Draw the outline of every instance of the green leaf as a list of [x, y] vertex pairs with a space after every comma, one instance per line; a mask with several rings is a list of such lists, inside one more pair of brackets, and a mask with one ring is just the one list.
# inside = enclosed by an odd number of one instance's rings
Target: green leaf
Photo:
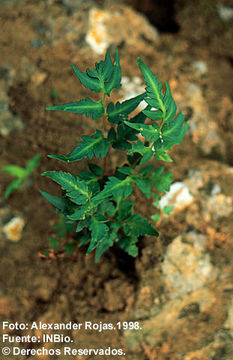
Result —
[[138, 254], [138, 248], [136, 244], [138, 241], [138, 237], [136, 236], [132, 236], [128, 237], [124, 236], [125, 237], [121, 236], [119, 240], [118, 245], [131, 256], [136, 257]]
[[63, 212], [64, 213], [67, 207], [69, 200], [58, 196], [53, 195], [43, 191], [39, 190], [39, 191], [43, 197], [47, 200], [57, 209]]
[[57, 250], [59, 248], [60, 244], [57, 238], [55, 237], [50, 236], [48, 240], [50, 248], [54, 250]]
[[126, 219], [132, 215], [134, 203], [130, 200], [126, 200], [124, 201], [120, 201], [119, 204], [118, 208], [117, 219], [120, 221], [122, 221]]
[[107, 140], [103, 138], [102, 132], [98, 129], [95, 134], [91, 136], [84, 136], [82, 137], [83, 141], [78, 143], [76, 148], [69, 154], [64, 156], [56, 155], [49, 155], [50, 158], [52, 158], [67, 162], [72, 162], [81, 160], [87, 157], [92, 160], [93, 156], [97, 157], [101, 156], [101, 158], [104, 158], [107, 153], [109, 148], [109, 144]]
[[[113, 71], [113, 66], [110, 55], [109, 54], [107, 50], [106, 54], [105, 59], [104, 61], [101, 61], [95, 65], [96, 67], [95, 76], [97, 76], [100, 81], [103, 90], [105, 93], [105, 83], [108, 82]], [[91, 71], [88, 68], [89, 72]]]
[[157, 121], [161, 120], [163, 118], [163, 114], [161, 110], [149, 110], [145, 109], [144, 111], [143, 109], [143, 112], [146, 116], [152, 120]]
[[85, 204], [90, 198], [91, 195], [85, 182], [84, 181], [80, 181], [77, 177], [65, 172], [59, 171], [60, 172], [54, 171], [49, 171], [41, 174], [50, 178], [54, 181], [61, 185], [62, 189], [66, 191], [66, 196], [70, 197], [71, 201], [77, 204]]
[[59, 222], [55, 224], [54, 224], [53, 228], [55, 232], [57, 238], [66, 238], [68, 234], [73, 232], [74, 230], [74, 224], [67, 223], [65, 220], [65, 216], [62, 214], [60, 214], [59, 218]]
[[51, 107], [47, 107], [46, 110], [57, 110], [69, 112], [78, 114], [82, 114], [88, 117], [92, 116], [93, 120], [95, 120], [99, 119], [103, 115], [105, 111], [103, 106], [102, 101], [95, 102], [92, 100], [88, 98], [86, 98], [86, 99], [71, 103], [59, 105], [56, 105]]
[[99, 261], [98, 260], [106, 250], [113, 246], [114, 242], [116, 241], [119, 236], [117, 232], [118, 230], [121, 226], [119, 223], [115, 222], [109, 224], [109, 228], [108, 233], [103, 239], [98, 242], [95, 253], [95, 262]]
[[90, 204], [88, 203], [86, 204], [78, 207], [77, 209], [77, 206], [75, 210], [71, 215], [67, 215], [67, 218], [70, 220], [76, 221], [79, 220], [85, 220], [87, 216], [88, 215], [89, 215], [91, 210], [94, 211], [94, 209], [92, 209]]
[[165, 215], [169, 215], [172, 211], [174, 208], [174, 206], [165, 206], [163, 209], [163, 211]]
[[110, 96], [111, 91], [114, 89], [119, 89], [121, 86], [121, 71], [119, 53], [117, 49], [116, 51], [115, 58], [111, 75], [109, 78], [107, 83], [105, 83], [105, 91], [108, 96]]
[[170, 150], [172, 146], [176, 144], [180, 144], [183, 139], [183, 138], [188, 127], [188, 124], [184, 124], [184, 115], [180, 112], [176, 117], [171, 119], [165, 123], [164, 124], [161, 130], [161, 135], [162, 137], [157, 140], [154, 145], [154, 149], [157, 150]]
[[166, 115], [164, 120], [167, 121], [171, 119], [173, 119], [176, 114], [177, 108], [174, 100], [171, 94], [171, 91], [168, 83], [166, 82], [165, 81], [166, 86], [166, 90], [165, 95], [163, 101], [166, 108]]
[[41, 156], [42, 155], [38, 154], [33, 157], [33, 158], [28, 161], [26, 168], [27, 174], [30, 175], [33, 171], [34, 170], [39, 166], [40, 158], [41, 160]]
[[156, 169], [155, 169], [152, 175], [153, 186], [160, 192], [164, 193], [170, 190], [170, 186], [173, 180], [173, 177], [171, 172], [167, 172], [163, 173], [164, 169], [164, 167], [160, 167]]
[[80, 220], [79, 219], [78, 224], [76, 228], [76, 232], [80, 232], [85, 228], [89, 228], [91, 219], [90, 215], [88, 218], [87, 216], [84, 220]]
[[7, 186], [7, 187], [4, 193], [4, 199], [8, 199], [8, 198], [12, 192], [18, 189], [22, 186], [22, 180], [18, 179], [14, 180]]
[[135, 110], [140, 103], [144, 98], [145, 97], [145, 93], [142, 94], [137, 96], [121, 103], [119, 102], [116, 103], [115, 107], [114, 109], [114, 105], [112, 102], [108, 105], [107, 109], [108, 117], [109, 122], [116, 123], [118, 123], [124, 119], [127, 118], [130, 113]]
[[145, 167], [139, 169], [139, 174], [144, 177], [145, 175], [145, 177], [149, 176], [149, 175], [154, 167], [154, 165], [148, 165], [144, 166]]
[[15, 165], [7, 165], [2, 167], [2, 170], [8, 173], [13, 176], [23, 180], [27, 175], [27, 170], [19, 166]]
[[126, 125], [135, 129], [139, 132], [148, 140], [150, 139], [152, 143], [153, 142], [156, 141], [159, 137], [159, 128], [157, 125], [157, 124], [152, 125], [142, 124], [138, 124], [132, 123], [128, 121], [124, 121], [124, 122]]
[[127, 175], [131, 175], [133, 170], [128, 166], [124, 166], [120, 168], [117, 168], [117, 171], [122, 173], [123, 174]]
[[133, 190], [132, 181], [131, 177], [127, 176], [124, 180], [121, 180], [115, 177], [109, 177], [107, 182], [103, 190], [98, 194], [94, 197], [92, 199], [93, 203], [96, 203], [103, 199], [107, 198], [112, 196], [115, 200], [119, 200], [127, 197], [130, 196]]
[[113, 202], [107, 199], [105, 200], [103, 200], [98, 209], [98, 212], [103, 215], [106, 216], [104, 215], [114, 216], [116, 211], [116, 208]]
[[80, 236], [78, 239], [78, 247], [80, 247], [84, 245], [86, 245], [90, 242], [91, 238], [91, 233], [90, 231], [86, 231], [85, 233], [84, 231], [84, 234], [80, 233], [82, 234], [78, 234], [83, 236]]
[[91, 239], [91, 241], [86, 254], [88, 255], [90, 252], [94, 250], [100, 241], [103, 241], [104, 238], [107, 234], [108, 230], [108, 226], [100, 221], [99, 221], [97, 217], [93, 216], [91, 218], [90, 229], [92, 234]]
[[155, 221], [156, 222], [158, 222], [161, 214], [159, 211], [158, 213], [151, 216], [151, 219]]
[[145, 195], [149, 200], [151, 196], [151, 194], [152, 178], [144, 178], [137, 176], [139, 175], [134, 175], [133, 178], [136, 184], [139, 188]]
[[166, 153], [166, 151], [157, 150], [154, 152], [154, 156], [156, 159], [168, 162], [173, 162], [172, 158]]
[[164, 118], [166, 114], [166, 109], [163, 100], [162, 84], [159, 80], [152, 72], [143, 62], [139, 57], [138, 60], [138, 64], [142, 73], [144, 76], [145, 82], [147, 86], [146, 91], [147, 97], [146, 95], [145, 101], [152, 107], [159, 109], [162, 113], [162, 117]]
[[108, 133], [108, 141], [112, 142], [116, 141], [116, 133], [114, 128], [112, 127], [111, 127]]
[[71, 239], [64, 247], [64, 251], [65, 255], [72, 256], [74, 254], [75, 248], [75, 243], [73, 239]]
[[136, 152], [140, 153], [142, 156], [142, 160], [141, 158], [140, 164], [144, 164], [146, 162], [150, 160], [153, 154], [151, 147], [147, 147], [140, 141], [136, 142], [138, 143], [133, 143], [132, 145], [132, 149], [128, 151], [128, 154]]
[[[97, 93], [99, 93], [102, 89], [101, 84], [98, 79], [92, 77], [87, 73], [88, 74], [86, 74], [82, 72], [74, 65], [72, 65], [72, 67], [76, 75], [82, 84], [87, 88]], [[88, 72], [88, 70], [86, 71]]]
[[100, 167], [97, 165], [92, 163], [88, 163], [88, 166], [91, 172], [95, 175], [99, 177], [99, 176], [103, 176], [104, 174], [104, 170]]
[[158, 236], [159, 235], [157, 231], [153, 228], [152, 224], [145, 218], [138, 214], [134, 214], [125, 221], [123, 225], [124, 231], [127, 237], [128, 236], [134, 236], [147, 235], [151, 235]]

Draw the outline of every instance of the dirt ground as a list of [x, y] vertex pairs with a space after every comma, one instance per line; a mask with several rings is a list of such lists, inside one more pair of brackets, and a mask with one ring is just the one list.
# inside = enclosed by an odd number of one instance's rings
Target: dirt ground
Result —
[[[48, 247], [48, 239], [52, 226], [59, 220], [54, 210], [39, 193], [39, 188], [55, 194], [57, 187], [40, 175], [43, 171], [52, 170], [76, 171], [87, 167], [87, 163], [67, 165], [47, 158], [47, 154], [68, 154], [83, 134], [91, 134], [98, 125], [89, 118], [61, 112], [45, 112], [45, 106], [74, 101], [91, 95], [72, 74], [71, 63], [78, 64], [83, 71], [103, 57], [93, 52], [85, 41], [85, 35], [88, 29], [88, 12], [91, 7], [110, 8], [125, 6], [125, 3], [68, 1], [3, 1], [0, 5], [1, 33], [0, 81], [8, 102], [9, 110], [13, 118], [20, 117], [24, 130], [14, 129], [6, 135], [0, 135], [0, 167], [9, 164], [25, 165], [26, 161], [39, 152], [43, 156], [34, 177], [33, 186], [13, 193], [7, 202], [1, 201], [1, 209], [8, 205], [13, 212], [21, 215], [26, 222], [20, 242], [12, 243], [3, 236], [0, 243], [1, 253], [1, 270], [0, 315], [2, 321], [21, 322], [83, 322], [87, 321], [113, 323], [121, 321], [143, 321], [151, 317], [152, 299], [160, 299], [160, 304], [165, 304], [168, 300], [161, 275], [161, 266], [167, 248], [177, 236], [191, 230], [206, 235], [208, 242], [207, 251], [210, 256], [212, 265], [223, 276], [212, 282], [212, 290], [218, 302], [212, 316], [210, 310], [188, 319], [184, 324], [183, 332], [178, 334], [164, 333], [156, 344], [143, 338], [136, 348], [130, 346], [124, 331], [117, 329], [113, 331], [99, 332], [88, 330], [70, 334], [82, 348], [102, 348], [123, 348], [125, 356], [113, 356], [107, 358], [154, 360], [230, 359], [227, 344], [221, 352], [201, 351], [209, 346], [227, 319], [232, 287], [229, 283], [232, 270], [232, 216], [209, 217], [203, 218], [200, 210], [201, 194], [192, 207], [161, 220], [157, 227], [161, 235], [157, 240], [149, 236], [141, 241], [139, 258], [135, 259], [128, 257], [116, 248], [109, 250], [98, 263], [94, 263], [93, 254], [86, 257], [84, 249], [80, 249], [74, 257], [56, 257], [43, 260], [39, 254]], [[174, 174], [174, 181], [183, 181], [188, 175], [190, 169], [197, 169], [206, 175], [206, 192], [209, 183], [218, 183], [226, 196], [232, 196], [232, 174], [227, 172], [233, 165], [232, 138], [233, 133], [232, 110], [232, 40], [229, 34], [232, 29], [230, 22], [220, 21], [214, 9], [217, 3], [213, 1], [204, 1], [208, 6], [199, 16], [193, 2], [174, 1], [169, 13], [170, 21], [166, 29], [153, 13], [152, 2], [146, 0], [144, 7], [136, 1], [129, 1], [132, 7], [148, 16], [155, 27], [158, 20], [159, 38], [157, 44], [143, 35], [142, 42], [128, 45], [127, 39], [112, 45], [119, 48], [123, 75], [128, 77], [141, 76], [135, 59], [139, 55], [163, 81], [167, 80], [171, 85], [175, 97], [189, 122], [196, 107], [204, 117], [207, 108], [209, 119], [214, 123], [215, 139], [208, 148], [203, 146], [203, 141], [208, 143], [209, 127], [204, 128], [203, 134], [189, 132], [180, 146], [176, 146], [172, 152], [174, 162], [165, 166]], [[147, 216], [154, 214], [151, 202], [137, 192], [137, 208]], [[189, 83], [196, 83], [202, 92], [204, 103], [195, 102], [185, 86]], [[59, 356], [12, 356], [12, 359], [64, 359]], [[11, 178], [1, 171], [0, 195], [3, 199], [4, 190]], [[208, 71], [199, 72], [192, 64], [199, 61], [206, 64]], [[74, 359], [102, 359], [106, 357], [90, 356], [73, 356]], [[120, 161], [121, 155], [116, 155], [108, 168]], [[41, 335], [40, 331], [31, 330], [23, 333]], [[136, 310], [144, 307], [145, 312], [137, 317]], [[132, 20], [132, 31], [141, 33]], [[63, 349], [65, 343], [58, 343], [55, 348]], [[12, 335], [19, 335], [20, 331], [11, 330]], [[46, 343], [45, 348], [53, 347], [51, 343]], [[29, 348], [30, 344], [19, 346]], [[197, 8], [203, 6], [198, 1]], [[119, 95], [115, 91], [113, 99]]]

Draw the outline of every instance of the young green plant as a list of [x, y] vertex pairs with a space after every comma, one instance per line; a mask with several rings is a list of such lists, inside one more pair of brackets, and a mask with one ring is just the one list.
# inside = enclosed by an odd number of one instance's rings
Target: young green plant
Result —
[[[42, 174], [58, 183], [62, 189], [62, 196], [55, 196], [43, 191], [41, 193], [57, 210], [63, 214], [67, 223], [75, 223], [76, 229], [76, 237], [78, 246], [87, 245], [87, 255], [94, 250], [96, 262], [106, 250], [116, 244], [130, 255], [137, 256], [138, 252], [137, 244], [140, 237], [146, 235], [158, 236], [158, 232], [147, 218], [134, 211], [134, 203], [130, 197], [137, 186], [148, 200], [152, 197], [153, 189], [163, 192], [168, 191], [172, 178], [170, 172], [162, 174], [161, 167], [155, 167], [154, 162], [147, 164], [152, 158], [165, 161], [173, 161], [167, 152], [176, 144], [181, 142], [188, 126], [184, 122], [184, 115], [180, 113], [176, 115], [177, 109], [168, 84], [164, 92], [162, 84], [139, 57], [138, 64], [145, 80], [146, 86], [145, 92], [133, 98], [115, 104], [108, 100], [113, 90], [121, 88], [121, 70], [118, 50], [113, 63], [107, 50], [104, 61], [95, 64], [95, 69], [88, 69], [84, 73], [73, 65], [74, 72], [83, 85], [94, 92], [102, 94], [99, 101], [95, 101], [89, 98], [66, 104], [49, 107], [46, 110], [59, 110], [84, 115], [93, 119], [97, 124], [97, 129], [95, 133], [90, 135], [84, 135], [75, 148], [67, 155], [49, 155], [50, 158], [56, 159], [67, 163], [80, 161], [86, 159], [100, 158], [98, 165], [94, 163], [88, 163], [89, 170], [80, 170], [77, 175], [62, 171], [48, 171]], [[111, 156], [113, 149], [121, 152], [120, 157], [124, 156], [125, 162], [109, 173], [107, 161], [107, 157]], [[130, 117], [131, 114], [144, 99], [147, 105], [145, 109]]]
[[40, 161], [41, 155], [37, 154], [27, 162], [26, 168], [22, 168], [22, 167], [15, 165], [7, 165], [2, 167], [2, 170], [8, 173], [15, 178], [7, 187], [4, 194], [4, 198], [7, 199], [13, 191], [14, 191], [22, 187], [26, 184], [26, 180], [27, 181], [38, 166]]

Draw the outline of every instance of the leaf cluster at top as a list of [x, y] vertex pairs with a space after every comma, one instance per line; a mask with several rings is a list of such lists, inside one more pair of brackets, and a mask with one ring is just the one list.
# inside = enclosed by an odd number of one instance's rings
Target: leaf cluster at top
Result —
[[[146, 235], [159, 236], [149, 220], [134, 212], [134, 204], [130, 198], [136, 185], [149, 200], [153, 189], [161, 193], [168, 191], [172, 180], [171, 173], [163, 173], [163, 167], [155, 168], [153, 164], [145, 165], [151, 158], [166, 161], [173, 161], [167, 153], [173, 145], [181, 143], [188, 126], [184, 124], [184, 116], [180, 113], [176, 115], [177, 109], [168, 84], [166, 82], [166, 92], [163, 92], [162, 84], [139, 57], [138, 63], [145, 80], [146, 87], [145, 92], [133, 98], [115, 104], [106, 100], [114, 89], [119, 89], [121, 85], [121, 71], [119, 55], [117, 50], [113, 63], [107, 50], [104, 61], [97, 62], [94, 68], [83, 72], [73, 65], [73, 69], [80, 82], [87, 88], [97, 93], [103, 93], [100, 101], [94, 101], [89, 98], [76, 102], [48, 107], [47, 110], [60, 110], [84, 115], [95, 120], [102, 118], [101, 124], [94, 134], [83, 136], [74, 149], [68, 155], [49, 155], [49, 157], [65, 162], [75, 162], [85, 159], [102, 158], [104, 163], [102, 167], [93, 163], [89, 163], [89, 170], [84, 170], [75, 175], [61, 171], [48, 171], [42, 174], [59, 184], [62, 190], [62, 197], [57, 196], [41, 191], [42, 195], [59, 211], [63, 213], [67, 222], [76, 224], [78, 246], [87, 245], [87, 254], [95, 250], [95, 261], [110, 247], [116, 243], [129, 254], [135, 257], [138, 253], [137, 243], [140, 236]], [[123, 166], [119, 166], [109, 175], [107, 169], [107, 157], [111, 148], [126, 152], [126, 160]], [[145, 109], [130, 117], [130, 116], [143, 100], [148, 104]]]

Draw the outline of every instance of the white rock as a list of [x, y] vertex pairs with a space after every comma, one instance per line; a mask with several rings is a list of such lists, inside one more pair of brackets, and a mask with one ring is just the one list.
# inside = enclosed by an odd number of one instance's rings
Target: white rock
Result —
[[221, 5], [223, 4], [219, 4], [217, 5], [218, 13], [219, 15], [222, 20], [226, 22], [231, 21], [229, 20], [233, 19], [233, 8], [227, 6]]
[[193, 232], [192, 233], [188, 233], [178, 237], [168, 246], [164, 261], [162, 264], [162, 271], [165, 283], [169, 293], [169, 297], [173, 298], [177, 296], [182, 296], [198, 289], [206, 283], [215, 279], [218, 273], [211, 263], [209, 254], [205, 253], [205, 244], [206, 240], [204, 235]]
[[24, 219], [21, 218], [17, 216], [18, 217], [13, 217], [3, 228], [3, 232], [8, 240], [15, 242], [19, 241], [21, 238], [23, 228], [25, 224], [25, 223]]
[[110, 14], [106, 11], [93, 8], [93, 9], [90, 10], [89, 17], [89, 30], [86, 36], [86, 41], [96, 53], [101, 54], [103, 54], [106, 50], [110, 44], [110, 42], [106, 26], [105, 21], [109, 19]]
[[171, 185], [170, 190], [167, 194], [163, 196], [159, 204], [160, 204], [160, 208], [162, 209], [167, 206], [174, 206], [173, 212], [175, 210], [182, 210], [191, 204], [194, 200], [193, 196], [190, 193], [188, 188], [184, 183], [180, 182], [176, 182]]
[[[132, 79], [128, 78], [130, 77], [124, 76], [122, 78], [121, 84], [122, 82], [122, 86], [119, 92], [123, 102], [124, 101], [130, 99], [137, 96], [141, 94], [145, 91], [145, 86], [142, 81], [142, 79], [138, 77], [133, 77]], [[146, 108], [147, 104], [144, 100], [139, 104], [139, 109], [142, 110]]]
[[146, 19], [146, 18], [135, 11], [131, 8], [122, 4], [116, 4], [114, 6], [106, 7], [106, 9], [102, 9], [92, 8], [89, 13], [89, 29], [86, 36], [86, 41], [97, 54], [104, 54], [107, 48], [111, 45], [115, 45], [116, 47], [123, 42], [127, 44], [127, 48], [133, 48], [146, 46], [143, 37], [154, 43], [158, 42], [159, 36], [158, 32]]
[[207, 69], [207, 64], [203, 61], [194, 61], [196, 62], [192, 62], [194, 63], [192, 64], [195, 69], [199, 71], [199, 73], [203, 75], [207, 73], [208, 67]]

